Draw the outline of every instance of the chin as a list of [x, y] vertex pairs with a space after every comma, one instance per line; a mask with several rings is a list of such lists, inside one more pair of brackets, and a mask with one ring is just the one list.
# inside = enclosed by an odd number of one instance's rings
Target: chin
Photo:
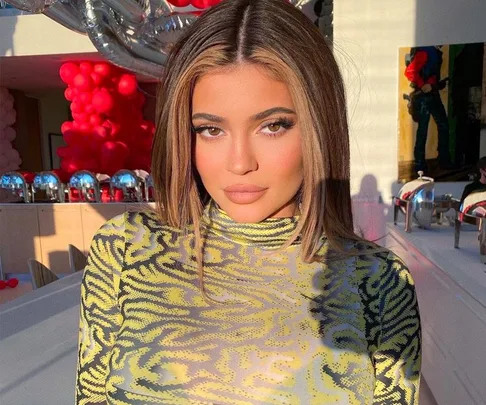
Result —
[[236, 205], [238, 204], [229, 203], [226, 209], [223, 207], [221, 207], [226, 213], [229, 216], [236, 222], [241, 223], [256, 223], [260, 222], [264, 220], [272, 214], [256, 206], [258, 204]]

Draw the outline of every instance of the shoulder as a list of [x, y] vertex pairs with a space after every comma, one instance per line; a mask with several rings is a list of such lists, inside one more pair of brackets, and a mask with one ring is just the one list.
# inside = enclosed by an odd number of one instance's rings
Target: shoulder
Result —
[[408, 267], [402, 258], [389, 249], [371, 243], [367, 244], [361, 243], [355, 244], [357, 251], [356, 264], [357, 270], [361, 272], [371, 279], [383, 286], [387, 285], [390, 287], [393, 285], [397, 287], [413, 286], [414, 282]]
[[157, 215], [154, 211], [146, 210], [141, 211], [127, 211], [108, 220], [98, 229], [93, 238], [92, 248], [99, 243], [105, 243], [109, 242], [118, 244], [130, 242], [144, 234], [154, 233], [163, 229], [164, 227], [161, 223]]

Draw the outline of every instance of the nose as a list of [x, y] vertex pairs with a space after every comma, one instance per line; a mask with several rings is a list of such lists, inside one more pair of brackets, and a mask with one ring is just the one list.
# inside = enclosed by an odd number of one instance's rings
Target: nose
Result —
[[251, 141], [248, 136], [242, 136], [240, 137], [234, 137], [231, 141], [227, 158], [227, 170], [236, 175], [244, 175], [250, 172], [258, 170], [258, 164]]

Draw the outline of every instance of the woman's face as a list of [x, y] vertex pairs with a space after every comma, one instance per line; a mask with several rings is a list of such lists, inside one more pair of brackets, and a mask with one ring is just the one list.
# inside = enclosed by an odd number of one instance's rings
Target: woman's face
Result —
[[287, 85], [274, 79], [260, 66], [249, 64], [242, 64], [229, 69], [216, 70], [201, 77], [196, 83], [192, 103], [192, 122], [195, 134], [195, 165], [207, 192], [226, 213], [237, 222], [258, 222], [270, 217], [283, 217], [295, 215], [296, 205], [294, 198], [303, 181], [303, 170], [300, 129], [297, 115]]

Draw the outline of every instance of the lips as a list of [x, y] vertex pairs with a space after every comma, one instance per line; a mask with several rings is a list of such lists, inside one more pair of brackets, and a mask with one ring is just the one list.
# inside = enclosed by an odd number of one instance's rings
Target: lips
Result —
[[236, 204], [250, 204], [255, 202], [263, 196], [267, 190], [267, 188], [261, 187], [255, 185], [247, 184], [236, 184], [227, 187], [223, 189], [226, 196], [230, 201]]

